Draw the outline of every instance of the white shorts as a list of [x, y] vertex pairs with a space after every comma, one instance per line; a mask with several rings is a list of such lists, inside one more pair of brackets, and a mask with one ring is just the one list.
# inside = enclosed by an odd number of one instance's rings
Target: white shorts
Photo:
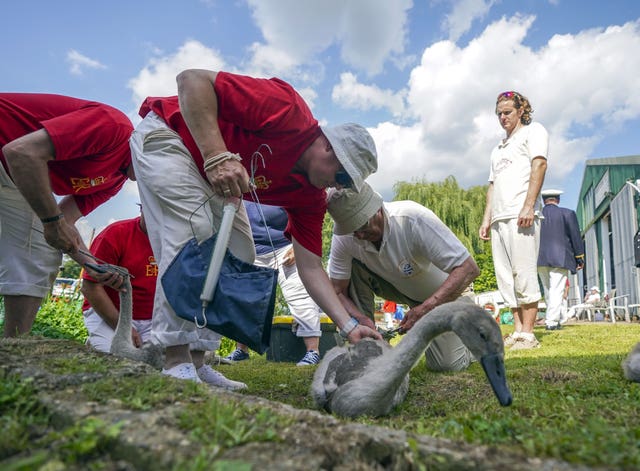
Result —
[[[87, 328], [89, 335], [87, 342], [93, 349], [106, 353], [110, 353], [111, 345], [115, 332], [91, 306], [88, 310], [83, 311], [83, 318], [86, 329]], [[139, 334], [143, 343], [150, 342], [152, 324], [151, 320], [134, 320], [132, 322], [132, 326]]]
[[62, 253], [48, 245], [44, 238], [42, 223], [7, 174], [2, 164], [0, 164], [0, 295], [17, 296], [29, 296], [43, 299], [48, 293], [59, 270], [62, 258]]
[[497, 283], [500, 292], [504, 299], [507, 306], [513, 308], [540, 301], [541, 297], [538, 280], [537, 262], [539, 247], [540, 222], [538, 218], [534, 218], [534, 224], [528, 228], [521, 228], [517, 226], [517, 217], [512, 219], [496, 221], [491, 225], [491, 234], [492, 252]]
[[[190, 345], [191, 350], [215, 351], [219, 347], [220, 335], [208, 329], [198, 329], [194, 323], [177, 316], [164, 295], [161, 280], [168, 266], [186, 243], [194, 237], [200, 242], [212, 236], [219, 226], [222, 218], [223, 198], [216, 196], [208, 182], [201, 176], [195, 163], [179, 135], [168, 127], [155, 113], [150, 112], [137, 127], [130, 138], [132, 158], [150, 242], [159, 270], [154, 301], [152, 342], [163, 346]], [[240, 204], [234, 220], [228, 248], [235, 256], [248, 263], [254, 263], [255, 251], [251, 230], [244, 205]]]

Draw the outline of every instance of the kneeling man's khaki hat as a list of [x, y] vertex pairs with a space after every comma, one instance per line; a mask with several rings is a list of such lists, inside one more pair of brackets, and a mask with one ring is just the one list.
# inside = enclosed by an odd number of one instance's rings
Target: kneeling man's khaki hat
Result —
[[376, 192], [365, 182], [363, 182], [359, 192], [346, 189], [329, 191], [327, 198], [328, 210], [334, 221], [334, 227], [333, 232], [338, 235], [344, 235], [352, 233], [356, 230], [364, 225], [380, 208], [384, 202], [381, 195]]

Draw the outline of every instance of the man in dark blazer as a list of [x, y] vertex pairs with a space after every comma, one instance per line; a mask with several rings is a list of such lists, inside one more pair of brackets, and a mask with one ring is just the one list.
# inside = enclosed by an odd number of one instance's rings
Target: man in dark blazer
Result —
[[576, 213], [572, 210], [558, 206], [560, 199], [561, 190], [545, 189], [540, 192], [544, 203], [540, 240], [540, 245], [538, 261], [538, 273], [542, 282], [547, 309], [546, 314], [546, 330], [555, 330], [560, 328], [562, 319], [562, 307], [563, 295], [569, 271], [574, 274], [584, 266], [584, 245], [581, 237]]

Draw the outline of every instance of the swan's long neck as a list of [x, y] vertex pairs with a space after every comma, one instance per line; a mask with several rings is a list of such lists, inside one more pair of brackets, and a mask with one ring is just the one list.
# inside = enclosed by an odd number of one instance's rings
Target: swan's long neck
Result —
[[126, 290], [126, 292], [120, 291], [119, 295], [120, 301], [120, 313], [112, 344], [123, 345], [134, 347], [131, 336], [132, 326], [132, 289], [129, 275], [126, 276], [123, 286]]
[[396, 346], [384, 355], [384, 361], [376, 361], [375, 369], [380, 376], [387, 378], [391, 384], [395, 380], [400, 381], [407, 374], [420, 358], [426, 349], [431, 340], [442, 333], [451, 330], [451, 321], [454, 313], [447, 310], [440, 310], [436, 309], [423, 317], [413, 327]]

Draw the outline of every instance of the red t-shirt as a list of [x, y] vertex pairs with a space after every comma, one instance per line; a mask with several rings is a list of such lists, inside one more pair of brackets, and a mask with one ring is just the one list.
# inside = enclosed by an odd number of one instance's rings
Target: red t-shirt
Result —
[[[132, 160], [128, 141], [134, 128], [127, 116], [113, 107], [101, 103], [58, 95], [46, 94], [0, 93], [0, 146], [44, 127], [52, 140], [55, 151], [55, 159], [48, 162], [50, 180], [53, 192], [58, 195], [73, 195], [78, 207], [84, 216], [116, 194], [127, 180], [125, 172]], [[4, 156], [0, 152], [0, 160], [10, 175]]]
[[[134, 276], [131, 280], [132, 287], [133, 319], [138, 320], [151, 319], [152, 315], [158, 269], [148, 237], [140, 227], [140, 217], [132, 219], [118, 221], [107, 226], [94, 240], [91, 245], [91, 252], [100, 259], [108, 263], [124, 267]], [[105, 286], [105, 290], [115, 306], [119, 309], [120, 303], [118, 291]], [[85, 272], [82, 278], [92, 281], [96, 281]], [[83, 311], [89, 308], [90, 304], [85, 298]]]
[[[291, 173], [293, 167], [302, 154], [321, 133], [318, 123], [302, 98], [290, 85], [278, 79], [259, 79], [218, 71], [215, 87], [218, 103], [218, 121], [225, 143], [230, 151], [241, 155], [243, 164], [251, 175], [251, 163], [254, 152], [259, 151], [264, 158], [264, 166], [259, 158], [254, 177], [260, 203], [283, 207], [288, 212], [289, 222], [285, 233], [289, 239], [291, 235], [306, 248], [321, 257], [322, 252], [321, 232], [326, 208], [325, 191], [312, 186], [305, 176]], [[169, 127], [179, 134], [193, 157], [202, 175], [206, 178], [203, 168], [203, 158], [189, 131], [179, 110], [178, 97], [148, 97], [141, 106], [140, 114], [143, 118], [152, 110], [165, 121]], [[250, 194], [245, 194], [245, 199], [251, 200]], [[265, 146], [269, 146], [271, 153]]]

